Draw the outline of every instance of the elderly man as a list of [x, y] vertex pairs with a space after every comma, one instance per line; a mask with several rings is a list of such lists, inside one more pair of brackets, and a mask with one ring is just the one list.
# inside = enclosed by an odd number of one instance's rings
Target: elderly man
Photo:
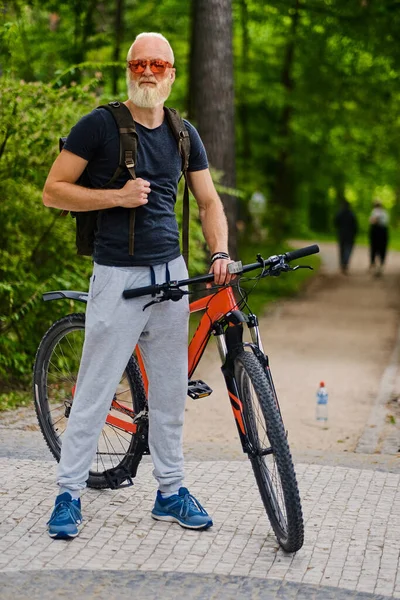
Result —
[[[100, 210], [93, 254], [94, 266], [90, 284], [86, 318], [85, 341], [74, 400], [63, 442], [57, 477], [59, 492], [48, 526], [49, 535], [54, 538], [71, 538], [78, 535], [81, 516], [80, 491], [84, 489], [99, 437], [110, 407], [110, 402], [134, 347], [139, 344], [149, 381], [149, 443], [158, 489], [152, 515], [155, 519], [176, 522], [186, 528], [205, 529], [213, 525], [210, 516], [182, 484], [184, 475], [183, 466], [182, 433], [187, 386], [188, 297], [178, 302], [169, 301], [143, 309], [149, 298], [122, 299], [123, 289], [148, 285], [153, 281], [179, 280], [187, 278], [187, 269], [180, 250], [178, 228], [174, 212], [181, 162], [178, 146], [164, 114], [163, 107], [175, 79], [174, 56], [169, 42], [159, 33], [143, 33], [138, 35], [128, 52], [127, 61], [128, 100], [124, 103], [132, 114], [139, 139], [135, 180], [125, 168], [117, 181], [117, 189], [99, 189], [112, 177], [119, 159], [119, 136], [113, 117], [106, 109], [98, 108], [82, 118], [72, 129], [62, 151], [52, 166], [44, 188], [43, 201], [46, 206], [72, 211]], [[197, 201], [204, 235], [212, 257], [210, 269], [217, 284], [229, 283], [226, 220], [221, 203], [210, 176], [205, 149], [195, 128], [185, 120], [191, 147], [187, 177], [190, 188]], [[130, 251], [129, 215], [135, 207], [134, 252]], [[76, 183], [84, 171], [90, 175], [91, 188]]]

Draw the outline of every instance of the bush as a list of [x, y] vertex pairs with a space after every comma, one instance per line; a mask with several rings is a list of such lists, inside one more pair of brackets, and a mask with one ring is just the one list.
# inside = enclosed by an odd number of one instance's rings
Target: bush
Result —
[[[2, 77], [0, 82], [0, 220], [2, 224], [0, 238], [0, 391], [25, 385], [29, 379], [37, 346], [43, 334], [55, 319], [69, 312], [82, 310], [82, 305], [74, 307], [74, 303], [58, 302], [42, 303], [42, 292], [54, 289], [87, 289], [92, 263], [90, 259], [76, 256], [75, 241], [75, 224], [70, 216], [61, 217], [61, 211], [45, 209], [41, 199], [42, 189], [50, 167], [57, 155], [59, 137], [67, 134], [77, 119], [102, 102], [91, 90], [98, 84], [97, 78], [87, 85], [55, 90], [50, 84], [18, 82]], [[191, 271], [203, 271], [205, 267], [203, 246], [197, 206], [192, 197], [190, 236]], [[178, 222], [182, 218], [180, 201], [177, 207]]]

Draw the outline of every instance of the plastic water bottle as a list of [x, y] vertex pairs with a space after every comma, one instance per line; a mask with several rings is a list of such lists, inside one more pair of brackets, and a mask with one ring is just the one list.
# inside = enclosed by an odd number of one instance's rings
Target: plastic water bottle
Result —
[[328, 393], [325, 386], [325, 382], [321, 382], [317, 392], [316, 397], [317, 401], [316, 410], [316, 420], [319, 421], [326, 422], [328, 419]]

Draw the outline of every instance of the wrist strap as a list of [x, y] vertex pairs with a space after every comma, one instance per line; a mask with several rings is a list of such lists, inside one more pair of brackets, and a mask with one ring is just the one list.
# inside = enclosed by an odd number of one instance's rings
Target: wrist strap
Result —
[[229, 260], [230, 258], [229, 254], [228, 254], [225, 252], [215, 252], [211, 257], [211, 259], [210, 264], [212, 265], [215, 261], [220, 259]]

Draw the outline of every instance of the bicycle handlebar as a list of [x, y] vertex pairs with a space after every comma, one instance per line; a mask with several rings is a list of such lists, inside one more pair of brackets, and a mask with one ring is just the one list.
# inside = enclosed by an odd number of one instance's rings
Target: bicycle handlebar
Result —
[[162, 284], [155, 284], [147, 286], [133, 289], [123, 290], [123, 298], [128, 299], [138, 297], [146, 295], [153, 295], [161, 291], [162, 287]]
[[319, 253], [319, 246], [316, 244], [310, 246], [302, 248], [288, 252], [284, 255], [286, 257], [286, 261], [288, 262], [304, 257], [314, 254]]
[[[176, 288], [190, 285], [210, 282], [214, 280], [214, 274], [210, 273], [183, 280], [174, 282], [159, 284], [155, 284], [138, 288], [123, 290], [123, 297], [127, 299], [149, 295], [154, 295], [170, 287]], [[240, 269], [240, 273], [245, 273], [260, 268], [264, 268], [278, 263], [282, 260], [285, 262], [290, 262], [297, 259], [318, 253], [320, 248], [315, 243], [314, 245], [291, 251], [281, 255], [274, 255], [264, 260], [262, 259], [255, 263], [245, 265]]]

